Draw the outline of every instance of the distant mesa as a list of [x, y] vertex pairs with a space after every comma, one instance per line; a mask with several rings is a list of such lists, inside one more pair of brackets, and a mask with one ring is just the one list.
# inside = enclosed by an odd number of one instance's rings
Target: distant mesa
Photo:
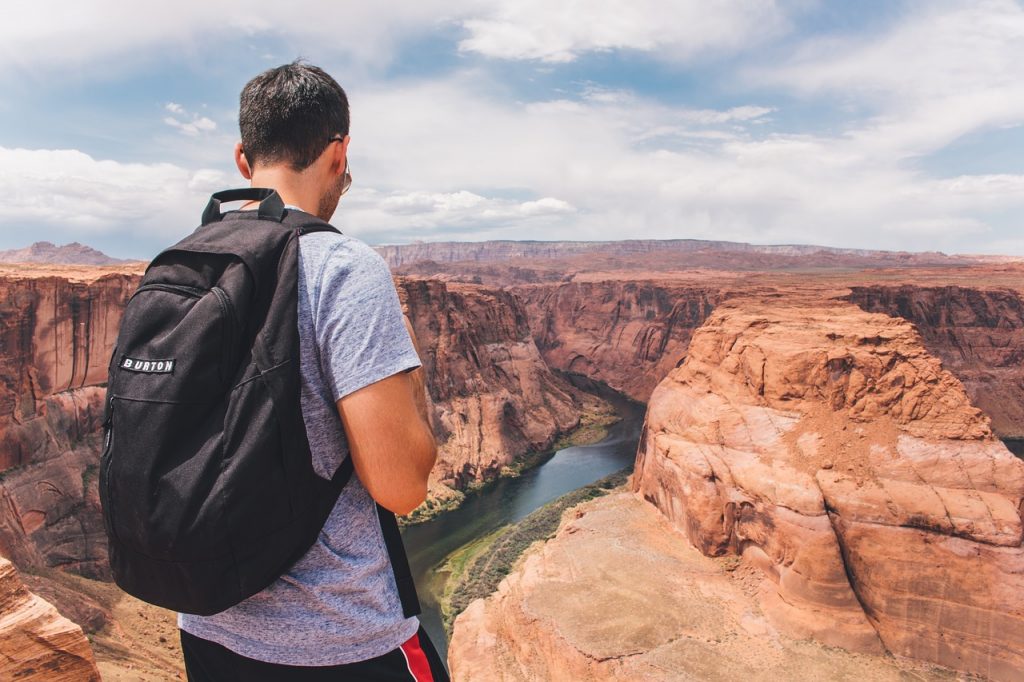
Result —
[[566, 241], [498, 240], [475, 242], [419, 242], [397, 245], [379, 245], [375, 247], [396, 274], [435, 276], [442, 270], [445, 277], [494, 284], [506, 285], [570, 279], [582, 273], [616, 271], [668, 272], [689, 269], [729, 271], [813, 271], [844, 269], [944, 267], [1009, 262], [1021, 259], [1004, 256], [950, 255], [934, 251], [912, 252], [840, 248], [812, 245], [759, 245], [746, 243], [689, 239], [629, 239], [614, 241]]
[[0, 251], [0, 263], [31, 263], [54, 264], [87, 265], [103, 265], [125, 263], [130, 261], [111, 257], [91, 247], [75, 242], [59, 246], [47, 241], [39, 241], [25, 248]]

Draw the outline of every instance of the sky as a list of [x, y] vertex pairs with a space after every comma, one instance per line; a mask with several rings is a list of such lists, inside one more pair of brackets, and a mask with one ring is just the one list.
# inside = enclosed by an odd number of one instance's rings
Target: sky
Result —
[[0, 250], [42, 241], [86, 243], [116, 257], [149, 258], [195, 229], [210, 192], [245, 185], [232, 162], [239, 91], [258, 72], [301, 57], [329, 71], [348, 92], [352, 113], [350, 157], [354, 183], [332, 220], [341, 230], [370, 244], [449, 240], [686, 238], [900, 250], [1024, 255], [1024, 76], [1024, 5], [1014, 0], [619, 0], [397, 0], [392, 2], [217, 0], [153, 3], [94, 0], [35, 2], [6, 0], [0, 30]]

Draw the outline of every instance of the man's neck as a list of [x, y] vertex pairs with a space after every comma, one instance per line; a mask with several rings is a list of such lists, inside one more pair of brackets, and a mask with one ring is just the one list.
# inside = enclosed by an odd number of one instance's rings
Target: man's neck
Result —
[[308, 182], [304, 182], [303, 174], [276, 167], [271, 167], [253, 173], [250, 182], [251, 187], [269, 188], [276, 190], [286, 205], [293, 206], [313, 215], [317, 215], [319, 204], [320, 194], [319, 189]]

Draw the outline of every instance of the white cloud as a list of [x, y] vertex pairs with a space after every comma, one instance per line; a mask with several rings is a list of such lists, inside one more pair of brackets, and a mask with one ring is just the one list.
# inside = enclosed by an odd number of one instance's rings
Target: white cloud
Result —
[[178, 130], [184, 134], [193, 137], [197, 136], [202, 133], [214, 132], [217, 128], [217, 123], [208, 117], [188, 111], [181, 105], [172, 102], [165, 105], [165, 109], [173, 114], [162, 119], [164, 123]]
[[879, 149], [912, 157], [939, 149], [968, 132], [1024, 122], [1024, 80], [1020, 76], [1020, 64], [1024, 62], [1024, 7], [1013, 0], [945, 0], [913, 5], [917, 10], [877, 35], [807, 40], [790, 62], [779, 68], [759, 68], [749, 74], [751, 80], [763, 85], [780, 85], [806, 96], [829, 95], [871, 112], [870, 118], [849, 132], [850, 140], [867, 155]]
[[[285, 36], [304, 53], [346, 54], [367, 65], [387, 64], [401, 41], [442, 28], [459, 28], [464, 32], [459, 49], [489, 57], [564, 62], [590, 51], [627, 50], [642, 51], [667, 60], [689, 60], [700, 53], [741, 51], [787, 31], [787, 16], [807, 4], [809, 0], [636, 0], [627, 3], [604, 0], [395, 0], [385, 3], [337, 3], [330, 0], [295, 0], [286, 4], [273, 0], [179, 0], [173, 3], [127, 3], [120, 0], [58, 0], [54, 2], [18, 3], [6, 8], [0, 27], [0, 66], [18, 66], [29, 72], [56, 66], [81, 69], [99, 59], [111, 67], [133, 67], [175, 45], [192, 52], [227, 36], [251, 36], [261, 43], [264, 36]], [[268, 54], [263, 46], [257, 54]], [[117, 59], [131, 54], [131, 60]]]
[[353, 226], [354, 234], [373, 241], [389, 240], [390, 235], [429, 232], [434, 237], [447, 234], [456, 238], [465, 236], [468, 232], [477, 235], [514, 226], [518, 229], [545, 229], [558, 224], [564, 216], [576, 213], [576, 208], [566, 201], [551, 197], [528, 201], [519, 201], [494, 197], [488, 197], [464, 190], [455, 192], [394, 191], [386, 194], [373, 189], [355, 190], [344, 199], [336, 219], [341, 224]]
[[558, 2], [543, 0], [507, 0], [493, 3], [479, 16], [463, 19], [462, 26], [471, 34], [458, 45], [462, 51], [479, 53], [494, 58], [554, 62], [571, 62], [584, 52], [628, 49], [650, 53], [674, 60], [687, 60], [702, 52], [740, 50], [783, 32], [787, 24], [783, 3], [767, 0], [722, 0], [712, 3], [699, 0], [565, 0]]
[[0, 147], [0, 186], [4, 189], [5, 201], [0, 203], [0, 223], [13, 226], [52, 225], [78, 229], [87, 235], [108, 234], [126, 230], [151, 233], [156, 244], [167, 243], [186, 234], [198, 224], [198, 218], [212, 186], [220, 189], [228, 181], [224, 174], [214, 170], [192, 171], [167, 163], [145, 164], [100, 160], [76, 150], [11, 149]]
[[[275, 0], [180, 0], [171, 3], [127, 2], [120, 0], [58, 0], [54, 2], [6, 3], [0, 29], [0, 66], [17, 66], [29, 73], [58, 66], [86, 74], [85, 67], [100, 59], [110, 68], [133, 68], [164, 53], [172, 46], [192, 52], [222, 43], [225, 39], [251, 36], [260, 45], [266, 36], [285, 36], [307, 55], [309, 50], [348, 54], [370, 65], [388, 60], [401, 38], [426, 33], [440, 24], [450, 23], [481, 3], [476, 0], [397, 0], [385, 4], [367, 3], [339, 3], [328, 0], [295, 0], [286, 4]], [[266, 54], [265, 46], [257, 54]]]
[[[905, 164], [900, 141], [865, 149], [848, 131], [817, 135], [776, 133], [758, 123], [774, 111], [756, 103], [717, 111], [668, 106], [623, 90], [545, 102], [511, 103], [483, 96], [486, 74], [464, 73], [445, 80], [376, 88], [359, 92], [351, 151], [358, 184], [376, 187], [382, 194], [343, 205], [337, 217], [366, 239], [394, 241], [446, 237], [459, 238], [476, 219], [474, 238], [567, 238], [690, 237], [762, 242], [790, 242], [914, 250], [983, 251], [1000, 236], [980, 216], [989, 209], [1024, 208], [1023, 175], [967, 175], [943, 181]], [[575, 209], [531, 224], [512, 214], [490, 221], [484, 191], [466, 188], [525, 190], [537, 197], [554, 197]]]

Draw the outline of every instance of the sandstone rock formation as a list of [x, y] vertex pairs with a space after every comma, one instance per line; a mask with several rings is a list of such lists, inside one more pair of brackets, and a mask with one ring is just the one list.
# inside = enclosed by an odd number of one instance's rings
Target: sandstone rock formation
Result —
[[1002, 438], [1024, 438], [1024, 300], [1021, 293], [1007, 288], [976, 288], [960, 286], [920, 286], [908, 285], [853, 286], [850, 300], [865, 310], [903, 317], [916, 325], [929, 351], [940, 358], [945, 366], [963, 382], [973, 403], [991, 417], [994, 432]]
[[932, 678], [928, 668], [883, 656], [856, 654], [810, 642], [794, 640], [775, 630], [756, 602], [757, 575], [734, 559], [712, 559], [701, 554], [655, 509], [630, 493], [618, 493], [569, 509], [555, 538], [531, 551], [490, 598], [473, 602], [456, 620], [448, 655], [455, 682], [496, 681], [577, 682], [612, 680], [682, 682], [866, 680], [885, 682]]
[[653, 281], [610, 280], [601, 282], [574, 282], [556, 285], [519, 286], [513, 290], [525, 303], [536, 343], [548, 365], [564, 371], [582, 374], [600, 381], [640, 402], [646, 402], [652, 390], [667, 373], [684, 359], [693, 331], [707, 319], [720, 296], [718, 288]]
[[106, 577], [106, 542], [100, 517], [96, 480], [104, 391], [99, 385], [105, 382], [123, 307], [139, 281], [137, 275], [119, 274], [97, 277], [90, 280], [54, 277], [9, 277], [0, 279], [0, 551], [22, 567], [59, 566], [93, 577]]
[[434, 418], [435, 433], [440, 447], [433, 477], [447, 487], [462, 490], [472, 483], [491, 479], [522, 455], [548, 449], [558, 436], [579, 424], [583, 398], [568, 383], [549, 369], [535, 346], [522, 304], [510, 293], [467, 284], [446, 283], [435, 280], [399, 278], [398, 290], [412, 322], [420, 347]]
[[98, 682], [100, 678], [90, 646], [81, 628], [59, 614], [52, 605], [27, 590], [10, 561], [0, 557], [0, 679], [9, 680], [49, 682]]
[[774, 625], [792, 634], [859, 651], [888, 651], [1003, 680], [1024, 676], [1024, 549], [1022, 545], [1021, 503], [1024, 496], [1024, 465], [993, 436], [988, 419], [970, 401], [961, 383], [925, 350], [921, 337], [905, 320], [866, 312], [841, 300], [823, 300], [790, 292], [729, 300], [722, 304], [693, 338], [685, 365], [671, 372], [652, 394], [633, 485], [707, 556], [738, 555], [763, 571], [762, 605]]

